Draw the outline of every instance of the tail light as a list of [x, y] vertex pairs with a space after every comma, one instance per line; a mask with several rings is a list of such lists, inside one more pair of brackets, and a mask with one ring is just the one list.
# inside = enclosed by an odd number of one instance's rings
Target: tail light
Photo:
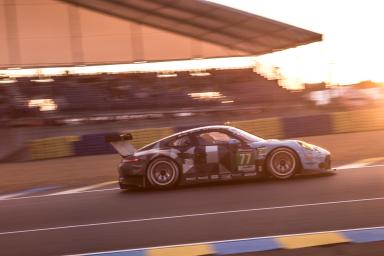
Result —
[[140, 160], [138, 157], [134, 156], [130, 155], [132, 156], [127, 156], [122, 159], [122, 162], [125, 163], [132, 163], [139, 162]]

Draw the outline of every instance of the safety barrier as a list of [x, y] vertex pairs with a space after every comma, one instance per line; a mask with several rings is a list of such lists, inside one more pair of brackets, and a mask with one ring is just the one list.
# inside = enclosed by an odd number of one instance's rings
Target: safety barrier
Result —
[[282, 118], [281, 120], [285, 137], [286, 138], [290, 138], [308, 136], [312, 136], [328, 134], [332, 133], [332, 124], [330, 116], [326, 114], [322, 115], [306, 116], [294, 117], [290, 117]]
[[[114, 149], [109, 143], [105, 141], [105, 137], [106, 133], [99, 133], [97, 134], [89, 134], [81, 136], [71, 136], [53, 137], [42, 139], [34, 140], [27, 143], [28, 160], [32, 160], [56, 158], [71, 156], [82, 156], [104, 154], [112, 154], [117, 152]], [[145, 145], [170, 135], [174, 133], [174, 129], [170, 127], [166, 127], [164, 128], [158, 128], [142, 129], [127, 131], [126, 132], [132, 133], [134, 139], [132, 143], [137, 149]]]
[[[313, 136], [327, 134], [380, 130], [384, 128], [384, 109], [372, 109], [368, 110], [364, 110], [315, 115], [309, 116], [274, 118], [267, 118], [252, 120], [228, 122], [229, 125], [239, 128], [264, 138], [292, 138], [306, 136]], [[79, 156], [116, 153], [109, 143], [105, 142], [105, 133], [89, 134], [80, 137], [76, 136], [69, 136], [55, 137], [30, 141], [27, 145], [28, 153], [31, 160], [63, 157], [70, 156]], [[193, 126], [154, 128], [121, 131], [130, 133], [134, 136], [132, 143], [137, 149], [145, 145], [180, 131], [196, 127], [194, 124]]]
[[371, 109], [369, 110], [364, 110], [345, 112], [337, 112], [331, 114], [332, 118], [333, 130], [332, 128], [333, 133], [342, 133], [355, 132], [368, 131], [379, 130], [384, 129], [384, 109]]
[[242, 129], [248, 132], [264, 138], [274, 138], [278, 139], [284, 137], [284, 135], [280, 118], [264, 118], [266, 119], [262, 119], [243, 121], [239, 121], [229, 122], [228, 124], [237, 128]]
[[174, 129], [170, 127], [167, 127], [163, 128], [154, 128], [125, 131], [131, 133], [133, 137], [132, 144], [137, 149], [142, 147], [143, 146], [160, 139], [170, 135], [174, 133]]
[[42, 139], [33, 140], [28, 143], [27, 146], [29, 157], [32, 160], [44, 159], [64, 157], [71, 156], [75, 155], [74, 149], [72, 144], [80, 138], [77, 136], [62, 136], [60, 137], [53, 137]]
[[75, 155], [80, 156], [92, 155], [105, 154], [111, 154], [116, 152], [112, 146], [108, 143], [105, 141], [105, 137], [106, 133], [102, 133], [98, 134], [93, 134], [85, 135], [81, 136], [80, 140], [74, 142], [74, 149]]

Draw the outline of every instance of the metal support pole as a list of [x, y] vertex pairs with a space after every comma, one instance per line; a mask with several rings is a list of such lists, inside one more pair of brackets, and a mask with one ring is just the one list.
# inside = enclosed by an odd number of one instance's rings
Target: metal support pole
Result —
[[131, 25], [131, 32], [132, 58], [134, 62], [143, 61], [145, 60], [144, 57], [143, 34], [142, 36], [142, 25], [137, 23], [132, 22]]
[[80, 15], [79, 10], [77, 6], [68, 5], [68, 18], [70, 37], [70, 43], [72, 56], [72, 60], [74, 64], [83, 64], [84, 62], [84, 55], [82, 39], [82, 33]]
[[8, 63], [12, 66], [17, 66], [21, 64], [20, 48], [20, 44], [18, 31], [17, 12], [17, 8], [14, 0], [5, 0], [5, 16], [4, 14], [6, 32], [6, 36], [8, 52]]

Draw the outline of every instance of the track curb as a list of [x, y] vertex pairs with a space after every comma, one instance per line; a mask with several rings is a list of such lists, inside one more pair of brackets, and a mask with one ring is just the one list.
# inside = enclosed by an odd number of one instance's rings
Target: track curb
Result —
[[241, 239], [198, 243], [146, 248], [123, 250], [81, 254], [84, 255], [139, 256], [177, 256], [181, 255], [186, 256], [213, 255], [227, 255], [275, 250], [289, 250], [310, 247], [346, 243], [366, 243], [371, 242], [384, 241], [384, 226], [366, 228], [341, 230], [318, 232], [293, 234], [276, 236], [260, 237]]

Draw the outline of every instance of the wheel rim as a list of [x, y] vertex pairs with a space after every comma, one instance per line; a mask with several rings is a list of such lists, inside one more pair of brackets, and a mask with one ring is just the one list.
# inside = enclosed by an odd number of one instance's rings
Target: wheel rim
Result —
[[165, 186], [171, 184], [174, 180], [176, 176], [177, 171], [175, 166], [172, 164], [166, 161], [159, 161], [154, 163], [151, 167], [149, 171], [151, 181], [156, 185], [163, 186]]
[[272, 172], [276, 175], [280, 177], [287, 177], [291, 175], [292, 175], [296, 168], [296, 159], [294, 155], [291, 151], [287, 150], [280, 150], [278, 151], [272, 155], [270, 165]]

